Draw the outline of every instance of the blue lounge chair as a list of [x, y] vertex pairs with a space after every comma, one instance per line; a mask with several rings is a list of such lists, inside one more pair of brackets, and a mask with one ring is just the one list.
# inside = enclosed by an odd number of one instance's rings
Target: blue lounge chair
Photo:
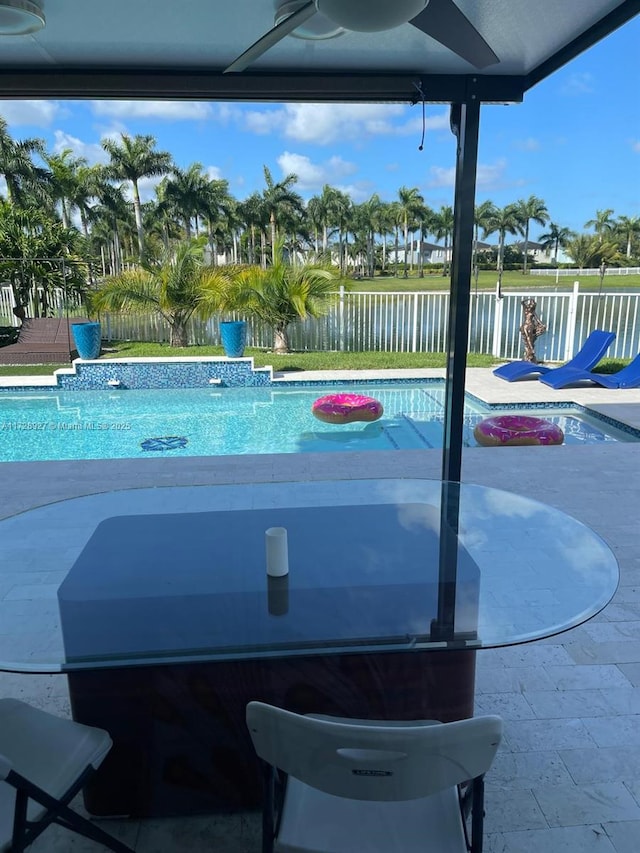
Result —
[[555, 389], [561, 388], [584, 380], [588, 380], [608, 389], [636, 388], [640, 386], [640, 353], [631, 362], [615, 374], [595, 374], [588, 370], [581, 370], [566, 366], [539, 377], [540, 381]]
[[516, 361], [500, 366], [493, 371], [494, 375], [509, 382], [536, 374], [550, 375], [559, 370], [570, 368], [579, 370], [590, 371], [600, 360], [615, 338], [615, 333], [599, 330], [594, 330], [590, 334], [576, 355], [560, 367], [553, 368], [527, 361]]

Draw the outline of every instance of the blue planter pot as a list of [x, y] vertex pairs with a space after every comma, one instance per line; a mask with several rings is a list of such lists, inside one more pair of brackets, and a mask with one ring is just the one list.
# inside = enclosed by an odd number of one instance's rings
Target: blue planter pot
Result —
[[98, 322], [83, 322], [79, 323], [71, 323], [71, 329], [76, 349], [80, 358], [89, 360], [98, 358], [101, 346], [101, 324]]
[[220, 323], [220, 332], [222, 344], [227, 357], [237, 358], [243, 356], [246, 339], [246, 321], [226, 321]]

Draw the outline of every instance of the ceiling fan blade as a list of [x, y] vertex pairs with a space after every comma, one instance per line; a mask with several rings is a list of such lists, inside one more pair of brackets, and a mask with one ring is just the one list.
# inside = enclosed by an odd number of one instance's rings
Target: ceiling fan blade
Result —
[[480, 34], [452, 0], [429, 0], [427, 7], [409, 22], [411, 24], [449, 49], [479, 69], [500, 61], [498, 57]]
[[231, 73], [240, 72], [244, 70], [267, 51], [294, 30], [315, 14], [317, 10], [314, 2], [311, 0], [275, 26], [253, 44], [226, 68], [223, 73]]

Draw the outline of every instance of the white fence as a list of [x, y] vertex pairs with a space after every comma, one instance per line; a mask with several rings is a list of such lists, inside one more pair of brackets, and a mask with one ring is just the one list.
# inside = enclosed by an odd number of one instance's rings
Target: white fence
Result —
[[[598, 328], [616, 331], [616, 339], [608, 352], [611, 357], [630, 358], [640, 351], [640, 293], [581, 293], [577, 281], [571, 292], [504, 292], [501, 299], [490, 291], [471, 295], [469, 326], [469, 351], [509, 359], [521, 357], [523, 346], [519, 330], [523, 317], [521, 302], [524, 296], [533, 298], [537, 304], [536, 313], [548, 329], [536, 342], [536, 355], [546, 361], [563, 361], [572, 356], [592, 330]], [[334, 351], [441, 352], [445, 351], [449, 302], [449, 292], [343, 292], [338, 295], [328, 314], [324, 317], [291, 324], [289, 331], [291, 349], [299, 351]], [[106, 315], [101, 316], [104, 340], [169, 341], [169, 328], [165, 321], [156, 316], [138, 314]], [[218, 322], [215, 318], [206, 322], [191, 319], [189, 327], [189, 341], [194, 344], [220, 344]], [[273, 344], [273, 332], [262, 323], [248, 319], [248, 346], [269, 350]], [[6, 288], [0, 288], [0, 325], [17, 324], [11, 312], [12, 303]], [[57, 314], [77, 315], [83, 311], [79, 306], [70, 310], [57, 300]]]
[[[57, 316], [67, 315], [72, 316], [84, 315], [81, 299], [76, 294], [68, 294], [66, 300], [62, 287], [47, 291], [47, 303], [49, 312]], [[0, 325], [10, 325], [17, 326], [20, 322], [13, 313], [15, 302], [10, 285], [1, 285], [0, 290]], [[38, 305], [42, 304], [43, 288], [37, 288], [31, 295], [26, 310], [27, 316], [32, 317], [38, 314]]]
[[[529, 273], [534, 276], [572, 277], [581, 276], [600, 276], [600, 268], [569, 268], [567, 269], [530, 269]], [[608, 267], [605, 271], [605, 276], [623, 276], [640, 274], [640, 267]]]

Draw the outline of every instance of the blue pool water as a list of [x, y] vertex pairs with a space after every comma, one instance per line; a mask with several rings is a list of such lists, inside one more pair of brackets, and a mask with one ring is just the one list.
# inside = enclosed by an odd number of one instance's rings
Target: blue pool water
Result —
[[[410, 384], [397, 383], [303, 386], [287, 388], [240, 388], [94, 391], [64, 392], [50, 390], [0, 394], [0, 461], [188, 456], [437, 448], [442, 446], [444, 382]], [[378, 422], [336, 425], [319, 422], [311, 413], [312, 402], [322, 395], [349, 391], [363, 393], [382, 401], [385, 412]], [[581, 410], [547, 409], [526, 409], [527, 414], [542, 416], [560, 425], [564, 432], [566, 445], [638, 440]], [[498, 412], [469, 397], [466, 404], [465, 445], [474, 447], [473, 426], [481, 419]]]

